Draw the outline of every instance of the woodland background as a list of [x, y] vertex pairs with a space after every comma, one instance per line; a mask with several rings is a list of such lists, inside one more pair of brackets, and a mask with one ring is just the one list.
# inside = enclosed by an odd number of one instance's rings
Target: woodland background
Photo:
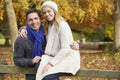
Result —
[[[81, 68], [89, 69], [93, 69], [112, 70], [120, 70], [120, 52], [119, 54], [120, 42], [120, 29], [119, 31], [120, 24], [119, 19], [120, 21], [120, 0], [52, 0], [55, 1], [58, 5], [59, 9], [59, 13], [63, 16], [70, 25], [71, 28], [73, 32], [74, 39], [80, 43], [81, 64]], [[45, 0], [0, 0], [0, 45], [1, 43], [0, 50], [0, 62], [1, 64], [14, 65], [13, 60], [13, 51], [10, 46], [14, 45], [15, 40], [18, 35], [18, 29], [26, 24], [25, 17], [25, 12], [28, 8], [35, 7], [40, 10], [41, 5]], [[22, 74], [6, 74], [5, 76], [5, 80], [24, 80], [24, 75]], [[93, 79], [89, 78], [75, 78], [71, 80], [108, 80], [106, 79], [102, 79], [97, 78]], [[115, 43], [117, 50], [113, 49]], [[44, 22], [44, 19], [41, 20]], [[82, 40], [86, 40], [85, 42]]]
[[[80, 34], [79, 38], [84, 37], [89, 41], [99, 41], [112, 40], [114, 39], [113, 34], [114, 36], [114, 0], [52, 0], [55, 1], [58, 5], [59, 9], [59, 13], [68, 21], [71, 27], [71, 29], [76, 31], [80, 33]], [[26, 24], [25, 17], [25, 12], [28, 8], [35, 7], [40, 10], [40, 8], [41, 4], [46, 0], [12, 0], [12, 4], [15, 12], [16, 20], [18, 29], [22, 26]], [[4, 31], [5, 27], [7, 28], [5, 29], [9, 29], [7, 15], [6, 16], [7, 12], [6, 9], [5, 0], [0, 0], [0, 29], [2, 34], [6, 35], [6, 33]]]

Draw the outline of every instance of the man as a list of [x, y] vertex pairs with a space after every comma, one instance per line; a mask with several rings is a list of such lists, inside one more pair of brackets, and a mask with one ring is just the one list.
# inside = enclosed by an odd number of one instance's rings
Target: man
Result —
[[[44, 52], [44, 48], [43, 45], [45, 44], [45, 40], [43, 30], [41, 24], [40, 16], [40, 12], [38, 10], [34, 9], [29, 9], [28, 11], [27, 9], [26, 16], [27, 27], [26, 25], [27, 33], [27, 37], [29, 38], [23, 38], [20, 36], [16, 39], [14, 47], [14, 61], [15, 65], [22, 67], [33, 67], [35, 66], [37, 68], [39, 64], [40, 58], [40, 56], [42, 56]], [[26, 74], [26, 80], [35, 80], [35, 75], [30, 74]]]

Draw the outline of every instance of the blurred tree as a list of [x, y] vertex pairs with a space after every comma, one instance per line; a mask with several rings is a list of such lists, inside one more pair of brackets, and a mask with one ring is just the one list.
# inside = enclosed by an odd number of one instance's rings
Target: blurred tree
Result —
[[[55, 1], [58, 5], [59, 9], [59, 13], [70, 23], [72, 29], [79, 30], [83, 29], [85, 27], [89, 27], [96, 30], [97, 29], [101, 30], [101, 26], [102, 24], [106, 24], [113, 25], [114, 23], [114, 0], [52, 0]], [[26, 24], [25, 16], [25, 12], [28, 8], [35, 7], [40, 10], [41, 4], [45, 1], [47, 0], [12, 0], [13, 4], [13, 9], [14, 7], [17, 22], [18, 28]], [[3, 5], [5, 0], [0, 0], [0, 22], [6, 22], [4, 17], [3, 16], [5, 13]]]
[[114, 45], [116, 50], [119, 51], [120, 51], [120, 0], [115, 0], [115, 29], [114, 34], [115, 32], [114, 36], [115, 34], [114, 39]]
[[14, 47], [14, 43], [17, 36], [18, 36], [17, 32], [18, 34], [17, 26], [15, 13], [12, 5], [12, 0], [5, 0], [5, 10], [7, 14], [8, 20], [9, 26], [8, 24], [9, 28], [10, 34], [12, 49]]
[[[98, 28], [100, 24], [105, 23], [113, 24], [113, 19], [114, 7], [113, 3], [114, 4], [113, 0], [52, 0], [55, 1], [58, 5], [60, 14], [68, 21], [71, 22], [73, 22], [80, 25], [80, 26], [77, 27], [83, 26], [92, 27], [96, 27]], [[31, 7], [37, 7], [35, 8], [40, 9], [41, 5], [44, 1], [47, 1], [45, 0], [13, 0], [13, 7], [14, 7], [17, 19], [17, 23], [21, 26], [21, 25], [25, 24], [25, 13], [26, 9], [30, 8]], [[1, 21], [3, 17], [2, 14], [4, 13], [1, 9], [0, 12], [0, 19]], [[3, 0], [0, 2], [0, 6], [2, 9], [2, 5], [4, 1], [4, 0]]]

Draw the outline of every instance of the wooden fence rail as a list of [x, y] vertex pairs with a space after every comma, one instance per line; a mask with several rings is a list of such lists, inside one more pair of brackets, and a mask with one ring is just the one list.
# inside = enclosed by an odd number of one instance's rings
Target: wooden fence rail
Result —
[[[101, 70], [97, 69], [99, 70], [95, 69], [91, 70], [92, 69], [80, 69], [76, 75], [75, 76], [83, 77], [96, 78], [105, 78], [112, 79], [116, 79], [120, 80], [120, 71], [114, 70]], [[4, 80], [3, 77], [3, 75], [7, 73], [12, 73], [10, 74], [15, 73], [29, 74], [27, 73], [31, 74], [35, 74], [36, 73], [35, 69], [31, 67], [32, 68], [28, 67], [30, 68], [24, 67], [25, 68], [18, 67], [14, 65], [0, 65], [0, 80]]]

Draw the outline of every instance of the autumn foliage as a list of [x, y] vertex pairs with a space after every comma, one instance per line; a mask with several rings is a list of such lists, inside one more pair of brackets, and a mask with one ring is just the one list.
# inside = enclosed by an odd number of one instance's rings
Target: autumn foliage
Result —
[[[100, 29], [103, 24], [111, 25], [115, 24], [113, 23], [114, 21], [114, 0], [52, 0], [55, 1], [58, 5], [59, 9], [59, 13], [70, 23], [72, 29], [79, 30], [83, 29], [85, 27], [89, 27], [93, 29]], [[17, 21], [18, 27], [19, 27], [26, 24], [25, 17], [25, 12], [28, 8], [33, 7], [35, 7], [40, 10], [41, 4], [45, 1], [47, 0], [12, 0], [14, 9], [16, 14]], [[0, 22], [6, 22], [6, 17], [3, 16], [6, 14], [6, 13], [4, 9], [4, 0], [0, 0]]]

